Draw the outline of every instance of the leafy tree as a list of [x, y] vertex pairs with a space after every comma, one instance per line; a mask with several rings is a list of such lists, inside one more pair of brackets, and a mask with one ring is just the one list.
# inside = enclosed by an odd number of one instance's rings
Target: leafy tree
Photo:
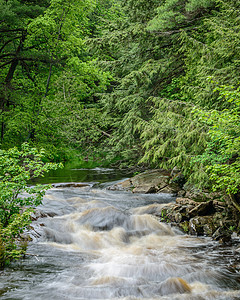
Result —
[[[15, 14], [16, 21], [11, 24], [11, 19], [3, 16], [2, 28], [3, 44], [1, 49], [3, 54], [0, 58], [3, 62], [0, 74], [4, 98], [1, 111], [2, 125], [2, 145], [6, 148], [28, 141], [42, 145], [48, 149], [53, 148], [64, 148], [73, 146], [78, 147], [78, 143], [68, 143], [68, 136], [74, 135], [74, 127], [68, 126], [69, 133], [65, 132], [66, 128], [65, 124], [71, 123], [74, 118], [69, 112], [69, 107], [79, 115], [85, 116], [82, 110], [91, 104], [95, 104], [97, 100], [97, 93], [104, 90], [108, 83], [110, 76], [101, 71], [92, 63], [85, 44], [85, 40], [91, 33], [91, 27], [89, 21], [91, 15], [96, 8], [95, 1], [70, 0], [52, 0], [50, 1], [42, 1], [38, 5], [32, 1], [27, 2], [17, 1], [2, 1], [2, 11], [9, 11], [9, 16], [16, 10], [21, 12]], [[11, 28], [11, 34], [16, 31], [17, 37], [21, 42], [20, 52], [16, 54], [14, 50], [16, 47], [15, 38], [8, 37], [4, 27]], [[74, 88], [69, 90], [67, 82], [74, 81]], [[11, 69], [11, 79], [6, 85], [6, 79]], [[20, 40], [19, 29], [24, 33], [24, 39]], [[12, 60], [16, 62], [12, 68]], [[69, 102], [68, 106], [61, 104]], [[62, 92], [65, 88], [67, 93]], [[13, 51], [15, 56], [11, 57]]]
[[37, 62], [39, 58], [34, 58], [30, 47], [25, 46], [26, 40], [28, 34], [27, 29], [28, 24], [35, 18], [44, 12], [49, 1], [40, 1], [36, 3], [33, 1], [25, 1], [11, 0], [9, 1], [0, 1], [0, 37], [1, 35], [0, 44], [0, 50], [1, 70], [0, 74], [1, 84], [0, 88], [1, 94], [0, 100], [1, 118], [1, 140], [3, 141], [8, 113], [11, 107], [15, 105], [15, 101], [13, 101], [11, 94], [15, 92], [15, 88], [12, 82], [15, 77], [18, 70], [21, 69], [26, 78], [32, 81], [34, 81], [29, 64], [29, 62]]
[[24, 237], [21, 235], [30, 223], [30, 216], [33, 210], [33, 208], [41, 203], [42, 198], [49, 186], [38, 185], [34, 186], [27, 186], [30, 179], [42, 176], [44, 173], [61, 166], [53, 163], [45, 163], [42, 161], [44, 154], [43, 150], [38, 151], [36, 148], [32, 148], [27, 144], [23, 144], [21, 150], [14, 148], [0, 151], [0, 231], [0, 256], [1, 258], [0, 265], [3, 266], [11, 260], [21, 257], [26, 251], [26, 245], [24, 245]]
[[196, 109], [192, 112], [199, 117], [202, 123], [204, 123], [208, 126], [209, 130], [208, 134], [210, 138], [205, 149], [201, 155], [192, 159], [193, 164], [203, 165], [213, 184], [213, 190], [224, 191], [229, 195], [232, 203], [238, 210], [240, 212], [239, 194], [240, 188], [240, 158], [239, 154], [240, 144], [240, 124], [239, 120], [240, 116], [240, 88], [235, 88], [232, 86], [220, 86], [215, 89], [219, 92], [220, 98], [231, 104], [231, 108], [220, 110], [210, 110]]

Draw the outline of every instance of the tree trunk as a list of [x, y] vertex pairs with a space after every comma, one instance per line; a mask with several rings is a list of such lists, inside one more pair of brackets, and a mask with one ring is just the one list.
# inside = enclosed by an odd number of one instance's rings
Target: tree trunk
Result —
[[[1, 98], [0, 99], [1, 103], [0, 104], [1, 113], [3, 113], [9, 109], [10, 104], [10, 100], [8, 94], [8, 92], [11, 88], [11, 82], [14, 76], [14, 74], [18, 65], [19, 61], [19, 55], [23, 49], [23, 44], [26, 38], [26, 36], [27, 32], [24, 30], [22, 30], [22, 35], [19, 44], [15, 53], [15, 57], [12, 59], [9, 70], [6, 77], [4, 81], [4, 92], [5, 92]], [[3, 142], [4, 135], [5, 131], [5, 123], [2, 119], [1, 126], [1, 142]]]

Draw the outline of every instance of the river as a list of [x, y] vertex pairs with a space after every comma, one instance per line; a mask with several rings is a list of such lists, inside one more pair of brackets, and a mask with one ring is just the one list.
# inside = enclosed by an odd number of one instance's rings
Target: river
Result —
[[[162, 204], [174, 201], [172, 195], [162, 194], [133, 194], [126, 192], [112, 191], [107, 189], [108, 183], [111, 179], [117, 180], [124, 175], [108, 169], [99, 169], [84, 171], [85, 177], [73, 175], [75, 171], [82, 174], [83, 170], [72, 170], [71, 181], [89, 181], [89, 185], [82, 187], [74, 187], [60, 186], [53, 188], [46, 193], [42, 204], [37, 210], [41, 212], [42, 217], [33, 222], [31, 232], [32, 240], [29, 245], [26, 258], [13, 263], [0, 274], [0, 298], [4, 300], [22, 299], [29, 300], [37, 299], [41, 300], [110, 299], [124, 299], [128, 300], [147, 299], [176, 300], [201, 300], [214, 299], [223, 300], [240, 299], [240, 272], [239, 241], [236, 236], [232, 246], [225, 246], [205, 237], [195, 237], [186, 235], [176, 228], [159, 222], [158, 218], [148, 213], [160, 211]], [[47, 182], [70, 181], [67, 177], [67, 172], [63, 172], [61, 177], [48, 177]], [[96, 181], [101, 183], [96, 186]]]

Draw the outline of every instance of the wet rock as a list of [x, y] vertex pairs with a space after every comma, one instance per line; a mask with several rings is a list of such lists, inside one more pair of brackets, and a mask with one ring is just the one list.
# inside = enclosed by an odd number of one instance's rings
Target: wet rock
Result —
[[110, 230], [115, 227], [120, 226], [127, 227], [129, 222], [129, 218], [128, 214], [125, 213], [118, 209], [108, 206], [110, 207], [96, 208], [92, 208], [88, 210], [81, 214], [77, 221], [80, 224], [89, 225], [95, 230], [102, 230], [100, 231], [106, 230]]
[[214, 233], [212, 236], [214, 240], [220, 241], [221, 243], [225, 244], [230, 242], [231, 240], [231, 238], [232, 232], [228, 229], [221, 227], [219, 227]]
[[152, 193], [156, 193], [156, 191], [157, 191], [155, 186], [149, 185], [143, 185], [135, 187], [132, 191], [134, 193], [142, 193], [147, 194]]
[[39, 218], [43, 218], [47, 217], [47, 214], [42, 212], [43, 211], [35, 210], [37, 211], [33, 211], [35, 212], [31, 214], [31, 220], [34, 221], [38, 220]]
[[50, 212], [46, 213], [48, 215], [46, 216], [53, 217], [58, 215], [54, 212]]
[[197, 216], [195, 217], [190, 219], [189, 224], [189, 232], [194, 235], [202, 235], [211, 236], [214, 231], [214, 227], [212, 221], [212, 217], [210, 216]]
[[34, 213], [31, 214], [31, 220], [34, 221], [38, 220], [40, 218], [53, 217], [57, 215], [56, 213], [52, 212], [47, 212], [49, 213], [43, 212], [40, 210], [35, 210]]
[[128, 191], [132, 190], [133, 186], [131, 180], [132, 179], [126, 179], [126, 180], [119, 182], [118, 183], [111, 186], [107, 188], [108, 190], [119, 191]]

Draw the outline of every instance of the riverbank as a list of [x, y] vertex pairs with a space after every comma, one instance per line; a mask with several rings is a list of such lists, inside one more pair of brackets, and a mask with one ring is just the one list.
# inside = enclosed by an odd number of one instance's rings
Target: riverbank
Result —
[[178, 170], [173, 170], [171, 173], [165, 170], [159, 169], [157, 170], [150, 170], [123, 181], [112, 186], [108, 189], [115, 190], [125, 190], [132, 191], [132, 193], [142, 193], [146, 194], [153, 193], [169, 193], [176, 196], [175, 202], [163, 206], [160, 211], [153, 211], [153, 214], [158, 217], [161, 222], [167, 222], [179, 227], [186, 233], [199, 236], [209, 236], [223, 243], [230, 243], [232, 235], [238, 235], [240, 232], [239, 216], [234, 207], [231, 206], [228, 197], [219, 193], [211, 193], [207, 191], [202, 192], [195, 190], [190, 190], [184, 189], [184, 178]]

